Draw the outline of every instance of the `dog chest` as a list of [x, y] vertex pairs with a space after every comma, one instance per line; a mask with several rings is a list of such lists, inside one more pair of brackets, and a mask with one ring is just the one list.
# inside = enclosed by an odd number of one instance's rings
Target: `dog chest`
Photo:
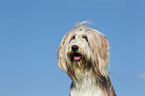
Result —
[[84, 89], [80, 90], [82, 89], [78, 90], [74, 89], [70, 90], [70, 96], [104, 96], [102, 93], [101, 89], [96, 87], [97, 88], [91, 87], [93, 88], [88, 88]]

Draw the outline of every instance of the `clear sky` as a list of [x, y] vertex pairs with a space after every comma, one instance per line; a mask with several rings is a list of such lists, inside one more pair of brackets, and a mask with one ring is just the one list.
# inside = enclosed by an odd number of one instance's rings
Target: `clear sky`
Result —
[[71, 30], [74, 24], [80, 21], [86, 20], [90, 20], [93, 24], [88, 26], [98, 30], [105, 34], [109, 40], [110, 44], [110, 74], [113, 85], [118, 96], [145, 96], [145, 0], [0, 0], [0, 96], [69, 96], [69, 91], [71, 80], [66, 73], [62, 72], [57, 66], [57, 49], [61, 40], [63, 36], [67, 31]]

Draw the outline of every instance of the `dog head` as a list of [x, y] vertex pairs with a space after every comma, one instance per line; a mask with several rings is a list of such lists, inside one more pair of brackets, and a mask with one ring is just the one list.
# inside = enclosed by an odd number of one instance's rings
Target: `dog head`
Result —
[[75, 26], [72, 30], [67, 33], [66, 33], [62, 39], [57, 52], [57, 61], [58, 67], [68, 73], [69, 76], [73, 79], [75, 74], [79, 75], [77, 76], [79, 77], [86, 69], [88, 72], [92, 72], [94, 75], [99, 74], [103, 76], [108, 76], [108, 70], [107, 72], [109, 61], [109, 43], [107, 39], [103, 34], [96, 30], [91, 28], [89, 28], [83, 25], [85, 23], [83, 22], [75, 25]]

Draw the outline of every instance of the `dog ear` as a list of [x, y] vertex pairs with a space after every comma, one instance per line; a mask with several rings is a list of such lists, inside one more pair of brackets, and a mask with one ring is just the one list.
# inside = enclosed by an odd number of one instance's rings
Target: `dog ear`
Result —
[[96, 67], [95, 66], [96, 69], [94, 70], [98, 70], [103, 76], [108, 76], [108, 72], [109, 58], [109, 47], [110, 49], [109, 45], [109, 41], [108, 40], [103, 34], [96, 30], [92, 29], [93, 33], [94, 33], [93, 40], [94, 54], [94, 59]]
[[[105, 36], [102, 35], [100, 35], [100, 43], [101, 44], [99, 49], [99, 54], [100, 56], [99, 56], [100, 58], [99, 58], [100, 59], [99, 61], [100, 61], [99, 68], [101, 70], [101, 72], [103, 72], [103, 74], [105, 74], [108, 75], [108, 65], [109, 65], [109, 62], [110, 60], [109, 60], [109, 54], [110, 54], [109, 49], [110, 49], [109, 42], [108, 39]], [[104, 72], [103, 71], [104, 71]]]
[[67, 36], [68, 36], [68, 32], [67, 34], [65, 34], [61, 41], [57, 51], [57, 66], [62, 70], [66, 72], [67, 72], [66, 60], [65, 57], [66, 59], [65, 49], [66, 45], [65, 47]]

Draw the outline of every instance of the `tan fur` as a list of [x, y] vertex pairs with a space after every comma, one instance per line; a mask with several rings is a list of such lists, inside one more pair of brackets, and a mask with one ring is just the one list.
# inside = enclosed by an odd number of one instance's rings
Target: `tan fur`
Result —
[[[91, 28], [89, 28], [83, 25], [87, 21], [84, 21], [81, 23], [76, 24], [72, 30], [65, 34], [63, 38], [62, 39], [57, 52], [57, 64], [59, 68], [67, 73], [71, 78], [73, 80], [72, 85], [70, 92], [71, 96], [116, 96], [110, 80], [108, 72], [109, 58], [109, 43], [107, 39], [103, 34], [96, 30]], [[83, 57], [84, 58], [79, 61], [71, 61], [71, 59], [70, 57], [72, 53], [72, 49], [71, 49], [73, 45], [75, 45], [79, 46], [79, 48], [78, 52], [82, 54]], [[85, 90], [80, 86], [85, 85]], [[85, 94], [89, 94], [90, 95], [85, 95]], [[79, 89], [80, 91], [77, 90]]]

